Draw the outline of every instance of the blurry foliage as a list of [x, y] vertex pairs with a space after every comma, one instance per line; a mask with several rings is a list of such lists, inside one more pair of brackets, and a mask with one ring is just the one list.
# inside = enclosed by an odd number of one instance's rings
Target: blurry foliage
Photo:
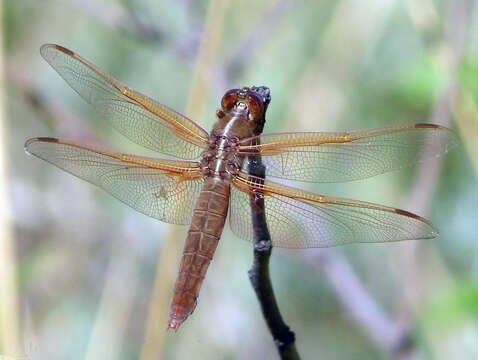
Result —
[[471, 91], [475, 98], [475, 100], [478, 100], [478, 59], [473, 56], [466, 56], [462, 61], [459, 70], [458, 78], [461, 84]]
[[392, 124], [426, 121], [435, 98], [441, 81], [441, 75], [434, 62], [427, 58], [419, 58], [412, 62], [408, 62], [406, 67], [401, 67], [397, 72], [388, 74], [382, 78], [376, 79], [369, 71], [364, 74], [361, 83], [364, 91], [359, 94], [353, 94], [353, 102], [351, 106], [359, 115], [367, 116], [362, 120], [372, 126], [385, 123]]
[[422, 319], [422, 324], [427, 327], [427, 331], [430, 331], [439, 336], [446, 336], [446, 333], [455, 331], [466, 323], [475, 323], [478, 318], [478, 283], [475, 281], [457, 282], [451, 288], [444, 290], [440, 293], [436, 294], [430, 302], [424, 307]]
[[[117, 359], [137, 359], [141, 349], [157, 258], [167, 226], [134, 212], [96, 189], [35, 159], [25, 158], [22, 150], [25, 139], [33, 136], [86, 137], [88, 142], [105, 139], [113, 149], [158, 156], [138, 147], [116, 133], [77, 96], [40, 57], [38, 49], [42, 43], [57, 42], [68, 47], [133, 88], [183, 113], [186, 105], [201, 33], [210, 1], [97, 0], [98, 12], [117, 5], [127, 16], [115, 27], [101, 21], [76, 1], [5, 0], [4, 5], [4, 29], [8, 70], [15, 68], [30, 87], [62, 109], [76, 116], [74, 121], [60, 113], [55, 121], [33, 107], [13, 77], [8, 79], [9, 146], [11, 182], [22, 304], [30, 309], [39, 346], [48, 358], [84, 359], [97, 317], [105, 284], [111, 276], [123, 276], [120, 269], [108, 269], [119, 243], [127, 249], [128, 260], [139, 275], [124, 281], [122, 295], [133, 301]], [[446, 79], [439, 58], [447, 14], [447, 1], [418, 1], [422, 6], [431, 6], [434, 21], [422, 29], [413, 22], [407, 1], [392, 6], [372, 48], [358, 60], [346, 81], [337, 85], [334, 78], [349, 59], [334, 58], [337, 74], [321, 74], [343, 91], [343, 107], [331, 124], [319, 124], [320, 113], [300, 113], [296, 108], [296, 96], [304, 87], [309, 68], [320, 69], [328, 53], [324, 40], [339, 9], [354, 1], [283, 2], [288, 7], [264, 33], [264, 42], [252, 49], [239, 47], [245, 36], [259, 34], [263, 13], [277, 2], [250, 1], [235, 3], [227, 9], [224, 41], [216, 60], [218, 72], [206, 97], [209, 117], [199, 120], [204, 128], [210, 129], [221, 94], [228, 88], [249, 85], [269, 85], [272, 95], [265, 131], [331, 131], [428, 121]], [[469, 160], [477, 155], [459, 148], [443, 158], [443, 170], [437, 179], [429, 179], [429, 186], [437, 185], [428, 216], [440, 230], [441, 237], [420, 246], [416, 266], [410, 273], [407, 259], [410, 243], [356, 246], [322, 251], [336, 251], [346, 256], [367, 290], [392, 321], [411, 312], [410, 327], [416, 326], [414, 345], [425, 360], [441, 352], [444, 339], [459, 346], [465, 325], [477, 326], [478, 288], [475, 279], [478, 274], [477, 179]], [[276, 359], [276, 354], [246, 275], [252, 256], [250, 244], [241, 242], [226, 229], [200, 295], [198, 308], [177, 334], [166, 334], [165, 358], [239, 359], [246, 358]], [[387, 359], [391, 353], [378, 346], [347, 312], [325, 275], [305, 262], [306, 254], [291, 253], [275, 249], [270, 271], [284, 317], [297, 335], [297, 345], [304, 358], [341, 359]], [[314, 190], [407, 208], [416, 168], [360, 182], [318, 185]], [[472, 40], [477, 38], [476, 7], [471, 11], [465, 55], [458, 68], [458, 81], [478, 99], [478, 48]], [[347, 35], [365, 25], [352, 20], [343, 33], [332, 34], [335, 42], [347, 50]], [[139, 34], [134, 22], [156, 30], [155, 36]], [[413, 304], [416, 313], [408, 311], [410, 292], [424, 300]], [[318, 76], [310, 90], [314, 92], [325, 78]], [[456, 352], [452, 359], [468, 359]], [[311, 120], [302, 124], [300, 117]]]

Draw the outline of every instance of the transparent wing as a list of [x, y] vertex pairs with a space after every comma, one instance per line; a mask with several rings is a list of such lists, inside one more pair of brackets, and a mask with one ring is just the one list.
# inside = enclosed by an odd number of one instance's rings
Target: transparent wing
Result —
[[115, 197], [139, 212], [162, 221], [175, 224], [190, 224], [196, 199], [201, 189], [202, 183], [198, 166], [195, 162], [163, 160], [104, 151], [73, 143], [51, 138], [34, 138], [27, 141], [25, 145], [26, 152], [36, 156], [74, 175], [100, 187]]
[[127, 87], [72, 51], [57, 45], [47, 44], [42, 46], [40, 51], [42, 56], [77, 93], [97, 110], [108, 118], [113, 126], [124, 135], [138, 144], [158, 152], [174, 156], [183, 159], [197, 159], [206, 144], [208, 133], [191, 120], [166, 106], [159, 103]]
[[427, 157], [440, 156], [459, 143], [454, 132], [447, 128], [431, 124], [415, 124], [410, 125], [363, 130], [339, 133], [279, 133], [265, 134], [254, 138], [244, 139], [241, 143], [246, 144], [252, 142], [252, 145], [242, 145], [239, 152], [246, 156], [259, 153], [266, 168], [266, 177], [273, 177], [292, 180], [312, 182], [344, 182], [367, 178], [380, 174], [415, 164]]
[[307, 248], [328, 247], [361, 242], [387, 242], [416, 239], [425, 239], [437, 237], [438, 232], [429, 221], [414, 214], [401, 210], [370, 203], [315, 194], [266, 181], [261, 186], [261, 180], [243, 173], [235, 177], [231, 189], [231, 199], [229, 211], [229, 221], [233, 232], [242, 239], [253, 241], [253, 230], [251, 220], [251, 207], [250, 194], [254, 192], [264, 197], [266, 219], [272, 240], [273, 246], [289, 248]]

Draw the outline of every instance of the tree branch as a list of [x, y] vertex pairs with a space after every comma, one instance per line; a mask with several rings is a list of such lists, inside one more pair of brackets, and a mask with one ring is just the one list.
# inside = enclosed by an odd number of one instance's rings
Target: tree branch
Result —
[[[269, 272], [269, 261], [272, 251], [272, 244], [265, 216], [264, 205], [264, 198], [261, 193], [255, 192], [250, 195], [252, 221], [254, 232], [254, 254], [252, 266], [248, 273], [250, 280], [260, 304], [262, 312], [277, 348], [282, 359], [298, 359], [300, 358], [295, 347], [295, 335], [285, 323], [280, 312], [273, 290]], [[249, 160], [249, 173], [262, 178], [265, 174], [265, 168], [259, 155]]]
[[[264, 197], [260, 190], [256, 190], [250, 194], [250, 201], [253, 230], [254, 251], [252, 268], [248, 271], [249, 278], [259, 301], [263, 315], [267, 324], [281, 358], [281, 359], [296, 360], [300, 358], [295, 346], [295, 334], [290, 329], [284, 321], [280, 312], [274, 293], [270, 277], [269, 268], [269, 261], [272, 251], [272, 244], [270, 235], [267, 224], [264, 203]], [[265, 177], [265, 167], [262, 163], [261, 155], [249, 156], [248, 161], [248, 173], [262, 179]], [[258, 130], [262, 133], [262, 128], [265, 121], [265, 112], [270, 99], [269, 94], [269, 90], [267, 89], [267, 100], [264, 100], [265, 108], [261, 125]], [[266, 88], [251, 88], [260, 92]]]

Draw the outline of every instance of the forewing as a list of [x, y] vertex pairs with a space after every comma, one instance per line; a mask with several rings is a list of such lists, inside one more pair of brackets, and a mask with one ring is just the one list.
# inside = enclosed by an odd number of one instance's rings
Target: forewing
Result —
[[343, 182], [363, 179], [394, 170], [413, 165], [429, 157], [438, 157], [457, 145], [458, 141], [454, 132], [448, 128], [431, 124], [416, 124], [410, 125], [363, 130], [340, 133], [286, 133], [266, 134], [250, 139], [244, 139], [241, 143], [246, 144], [252, 140], [253, 145], [240, 145], [240, 152], [243, 156], [258, 154], [262, 155], [262, 161], [266, 168], [266, 176], [299, 181], [314, 182]]
[[36, 138], [26, 141], [25, 148], [28, 154], [32, 154], [74, 175], [100, 187], [115, 197], [139, 212], [162, 221], [175, 224], [190, 224], [196, 199], [201, 189], [202, 183], [199, 170], [195, 162], [163, 160], [117, 153], [95, 149], [86, 146], [51, 138]]
[[127, 87], [101, 70], [91, 63], [69, 50], [58, 45], [46, 44], [41, 47], [41, 55], [80, 96], [111, 121], [112, 126], [131, 140], [138, 144], [158, 152], [174, 156], [183, 159], [194, 159], [198, 158], [206, 143], [208, 133], [191, 120], [166, 106], [159, 103]]
[[266, 221], [271, 235], [273, 246], [288, 248], [311, 248], [328, 247], [354, 243], [388, 242], [406, 240], [435, 238], [438, 232], [429, 221], [414, 214], [401, 210], [370, 203], [315, 194], [266, 181], [262, 186], [259, 178], [250, 177], [245, 174], [241, 174], [234, 179], [231, 191], [231, 200], [229, 214], [230, 227], [237, 236], [246, 240], [253, 240], [253, 229], [251, 221], [251, 209], [250, 194], [254, 193], [258, 196], [264, 196]]

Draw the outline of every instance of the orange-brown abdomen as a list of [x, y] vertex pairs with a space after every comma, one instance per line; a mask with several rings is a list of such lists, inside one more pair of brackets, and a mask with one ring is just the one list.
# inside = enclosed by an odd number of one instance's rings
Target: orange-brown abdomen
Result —
[[170, 309], [168, 328], [172, 328], [176, 331], [184, 320], [191, 314], [196, 306], [197, 299], [201, 285], [216, 248], [224, 226], [228, 208], [230, 191], [229, 183], [218, 177], [206, 177], [194, 211], [191, 225], [186, 239], [179, 274], [175, 286], [174, 294]]

